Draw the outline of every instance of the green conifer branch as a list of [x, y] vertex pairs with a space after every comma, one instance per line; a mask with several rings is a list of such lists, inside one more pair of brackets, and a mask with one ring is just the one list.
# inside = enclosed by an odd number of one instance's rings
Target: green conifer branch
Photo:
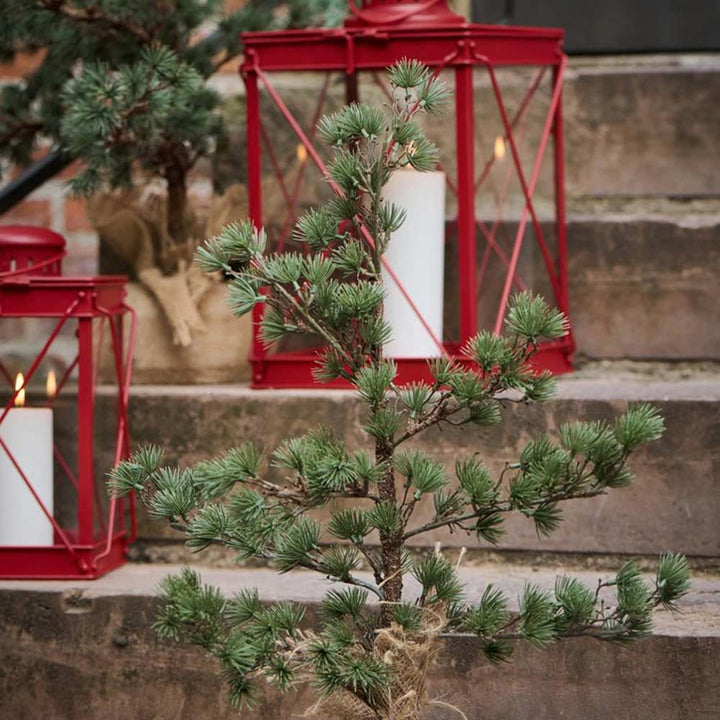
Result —
[[[271, 680], [282, 692], [308, 679], [325, 695], [345, 691], [385, 718], [390, 713], [394, 671], [376, 652], [379, 638], [402, 627], [404, 641], [434, 642], [435, 633], [475, 636], [490, 662], [506, 661], [517, 639], [541, 646], [566, 636], [626, 641], [648, 633], [654, 607], [672, 607], [688, 591], [688, 562], [678, 555], [661, 556], [654, 585], [648, 585], [633, 563], [592, 590], [573, 579], [559, 578], [552, 592], [529, 585], [520, 596], [518, 613], [510, 613], [507, 595], [489, 585], [478, 603], [468, 604], [455, 568], [440, 554], [413, 559], [406, 554], [407, 540], [437, 528], [474, 533], [481, 542], [499, 543], [506, 515], [517, 512], [533, 522], [539, 534], [552, 534], [560, 525], [562, 502], [598, 496], [632, 482], [628, 462], [635, 450], [663, 435], [663, 420], [650, 404], [633, 405], [615, 423], [579, 422], [563, 425], [556, 434], [536, 437], [496, 478], [476, 455], [456, 459], [454, 478], [431, 456], [405, 444], [431, 428], [447, 425], [489, 427], [499, 423], [507, 403], [545, 402], [554, 393], [554, 378], [532, 370], [531, 361], [541, 340], [561, 337], [568, 331], [565, 317], [541, 299], [525, 292], [511, 299], [503, 337], [482, 331], [462, 348], [463, 363], [439, 357], [428, 364], [432, 380], [400, 387], [395, 381], [397, 368], [382, 352], [390, 332], [383, 318], [382, 255], [405, 215], [382, 200], [383, 188], [393, 172], [409, 162], [420, 171], [434, 167], [434, 151], [414, 118], [418, 112], [435, 111], [447, 93], [422, 65], [405, 60], [389, 70], [393, 101], [386, 110], [353, 103], [319, 123], [320, 136], [336, 149], [328, 171], [343, 194], [299, 218], [294, 236], [310, 253], [270, 254], [263, 233], [248, 222], [232, 224], [197, 250], [197, 263], [205, 270], [229, 275], [229, 306], [240, 316], [263, 304], [262, 337], [270, 344], [296, 332], [318, 334], [328, 346], [319, 357], [318, 377], [329, 380], [341, 377], [352, 383], [367, 411], [363, 427], [373, 449], [353, 453], [326, 427], [286, 440], [267, 457], [248, 444], [183, 470], [163, 467], [161, 453], [152, 447], [140, 451], [113, 470], [110, 483], [114, 493], [139, 492], [153, 516], [167, 518], [194, 551], [216, 542], [236, 551], [239, 559], [260, 558], [286, 573], [298, 568], [319, 572], [338, 584], [325, 596], [317, 631], [298, 630], [302, 610], [288, 604], [262, 605], [256, 592], [227, 600], [189, 571], [167, 581], [158, 630], [169, 637], [189, 639], [220, 659], [234, 705], [257, 703], [260, 681]], [[332, 510], [326, 528], [308, 514], [337, 498], [356, 499], [356, 503]], [[434, 515], [428, 523], [412, 527], [413, 510], [423, 499], [432, 500]], [[411, 573], [421, 586], [419, 597], [409, 599], [402, 579]], [[359, 575], [365, 562], [375, 582]], [[366, 605], [371, 594], [380, 606]]]

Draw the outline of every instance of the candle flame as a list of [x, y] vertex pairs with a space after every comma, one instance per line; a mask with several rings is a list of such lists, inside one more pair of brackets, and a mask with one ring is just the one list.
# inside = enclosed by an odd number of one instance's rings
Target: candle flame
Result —
[[494, 153], [495, 159], [500, 160], [504, 160], [506, 153], [506, 145], [505, 140], [503, 136], [497, 136], [495, 140]]
[[308, 157], [308, 152], [305, 146], [302, 143], [297, 145], [296, 151], [296, 155], [298, 162], [302, 164], [306, 162]]
[[55, 397], [57, 392], [57, 383], [55, 374], [53, 370], [50, 370], [47, 376], [46, 385], [46, 393], [48, 398], [51, 399]]
[[15, 384], [15, 388], [14, 388], [17, 393], [13, 404], [17, 407], [21, 407], [25, 405], [25, 400], [24, 377], [22, 373], [18, 372], [16, 377]]

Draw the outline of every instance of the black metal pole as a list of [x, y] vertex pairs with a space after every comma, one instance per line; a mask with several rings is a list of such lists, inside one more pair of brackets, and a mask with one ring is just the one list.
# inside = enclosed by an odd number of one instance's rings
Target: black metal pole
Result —
[[25, 170], [16, 178], [7, 183], [4, 187], [0, 188], [0, 215], [5, 213], [21, 201], [41, 185], [59, 173], [72, 162], [73, 158], [57, 150], [50, 153]]

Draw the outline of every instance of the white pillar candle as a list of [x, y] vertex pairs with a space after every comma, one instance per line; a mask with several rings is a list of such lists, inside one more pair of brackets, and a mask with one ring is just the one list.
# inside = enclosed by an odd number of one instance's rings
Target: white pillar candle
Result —
[[[421, 172], [413, 170], [401, 170], [394, 173], [384, 189], [384, 199], [402, 207], [408, 212], [403, 226], [393, 234], [385, 258], [395, 274], [436, 338], [442, 343], [443, 331], [443, 308], [445, 221], [445, 174], [439, 171]], [[383, 315], [392, 328], [392, 339], [385, 345], [385, 355], [394, 358], [414, 358], [435, 357], [443, 354], [387, 271], [383, 269], [383, 280], [387, 293]]]
[[[0, 436], [49, 512], [53, 514], [53, 411], [49, 408], [13, 407], [0, 424]], [[30, 491], [4, 448], [0, 444], [0, 546], [46, 546], [54, 544], [53, 526]]]

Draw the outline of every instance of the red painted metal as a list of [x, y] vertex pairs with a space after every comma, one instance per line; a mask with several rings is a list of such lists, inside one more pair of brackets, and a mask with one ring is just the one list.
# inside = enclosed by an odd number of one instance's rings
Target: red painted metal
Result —
[[0, 239], [0, 277], [7, 277], [32, 274], [59, 275], [61, 271], [61, 262], [65, 255], [65, 246], [64, 239], [57, 233], [41, 228], [30, 226], [14, 225], [4, 227], [3, 235]]
[[[456, 337], [435, 338], [443, 353], [456, 358], [463, 343], [478, 330], [478, 310], [492, 308], [493, 320], [489, 328], [497, 332], [502, 328], [511, 289], [534, 287], [519, 264], [527, 233], [533, 234], [551, 301], [568, 313], [562, 122], [562, 82], [567, 59], [562, 50], [563, 31], [556, 29], [480, 25], [469, 23], [449, 10], [446, 0], [371, 0], [362, 5], [350, 2], [351, 16], [343, 28], [244, 33], [245, 56], [240, 70], [247, 87], [248, 186], [251, 220], [262, 227], [262, 154], [265, 150], [287, 200], [288, 217], [268, 219], [282, 227], [278, 248], [284, 248], [289, 217], [295, 214], [305, 167], [301, 168], [291, 193], [287, 190], [280, 163], [262, 125], [260, 98], [264, 94], [283, 116], [316, 167], [327, 177], [324, 158], [314, 146], [314, 127], [304, 130], [273, 82], [272, 73], [326, 73], [323, 89], [318, 92], [317, 112], [325, 100], [330, 75], [340, 76], [349, 98], [358, 98], [363, 72], [387, 92], [377, 74], [401, 58], [417, 58], [438, 73], [442, 71], [454, 77], [455, 178], [448, 177], [448, 185], [457, 200], [457, 218], [448, 221], [448, 242], [456, 242], [458, 310]], [[267, 353], [256, 331], [252, 345], [253, 387], [317, 387], [312, 372], [318, 353], [314, 350]], [[476, 93], [481, 85], [490, 88], [502, 126], [501, 135], [508, 149], [503, 180], [498, 188], [489, 174], [497, 163], [492, 146], [481, 150], [481, 172], [476, 177], [475, 152], [484, 130], [476, 117]], [[572, 371], [573, 333], [560, 340], [542, 344], [534, 360], [536, 367], [558, 373]], [[538, 68], [515, 111], [509, 111], [497, 69], [524, 66]], [[533, 155], [526, 171], [520, 146], [529, 143], [523, 132], [528, 109], [544, 91], [543, 79], [549, 87], [549, 101], [539, 138], [534, 139]], [[549, 222], [540, 217], [535, 196], [548, 143], [552, 142], [555, 217]], [[521, 213], [511, 240], [504, 211], [512, 177], [520, 186]], [[399, 383], [429, 378], [425, 359], [398, 360]], [[490, 184], [497, 214], [492, 224], [478, 215], [477, 200]], [[497, 263], [505, 277], [500, 290], [492, 290], [485, 281], [489, 263]], [[485, 243], [478, 268], [477, 242]], [[256, 330], [262, 313], [256, 308], [254, 320]], [[365, 230], [362, 237], [372, 245], [372, 238]], [[397, 275], [385, 265], [392, 279]], [[331, 385], [341, 387], [346, 384], [339, 381]], [[448, 157], [442, 164], [451, 167]]]
[[[474, 155], [475, 121], [473, 102], [473, 66], [467, 62], [460, 65], [455, 69], [456, 125], [456, 142], [458, 148], [469, 148], [470, 152], [462, 156], [458, 154], [457, 163], [458, 238], [475, 237], [476, 221], [474, 195], [475, 174]], [[467, 342], [477, 331], [477, 274], [476, 241], [471, 242], [458, 242], [458, 259], [460, 326], [460, 344]], [[463, 42], [463, 49], [467, 50], [467, 44]]]
[[[127, 546], [136, 536], [134, 497], [127, 500], [112, 499], [103, 510], [104, 478], [96, 476], [94, 444], [96, 399], [98, 395], [98, 369], [104, 329], [109, 325], [115, 377], [101, 392], [116, 398], [115, 463], [128, 456], [130, 444], [128, 425], [128, 398], [135, 338], [135, 313], [125, 302], [125, 278], [120, 276], [84, 277], [66, 277], [61, 274], [61, 261], [64, 254], [64, 238], [44, 228], [17, 226], [0, 227], [0, 321], [7, 318], [44, 318], [56, 321], [43, 346], [28, 368], [13, 368], [24, 371], [26, 389], [62, 332], [74, 326], [78, 352], [60, 377], [55, 396], [39, 403], [49, 407], [70, 403], [76, 407], [77, 445], [75, 459], [63, 455], [56, 444], [53, 449], [58, 475], [55, 480], [56, 489], [65, 481], [76, 496], [75, 522], [65, 528], [49, 511], [35, 491], [32, 477], [28, 477], [5, 442], [0, 439], [0, 452], [6, 452], [21, 478], [53, 526], [55, 543], [47, 547], [0, 546], [0, 578], [95, 578], [124, 563]], [[0, 358], [0, 364], [8, 389], [2, 396], [9, 397], [0, 411], [1, 424], [13, 405], [19, 390], [15, 390], [13, 377]], [[129, 315], [131, 320], [127, 348], [123, 347], [123, 318]]]
[[354, 0], [349, 0], [349, 6], [353, 19], [348, 22], [350, 26], [354, 24], [369, 25], [394, 25], [399, 23], [416, 25], [457, 24], [463, 24], [465, 20], [462, 16], [452, 12], [448, 7], [446, 0], [374, 0], [361, 9], [357, 5]]

